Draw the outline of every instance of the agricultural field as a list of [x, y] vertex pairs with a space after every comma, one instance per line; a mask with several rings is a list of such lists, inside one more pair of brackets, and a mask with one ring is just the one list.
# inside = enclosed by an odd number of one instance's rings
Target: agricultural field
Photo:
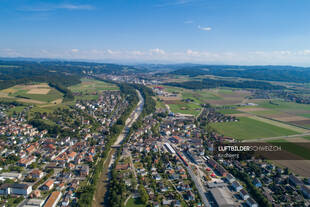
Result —
[[70, 90], [75, 93], [79, 92], [86, 93], [92, 93], [105, 90], [119, 90], [119, 89], [116, 85], [104, 82], [105, 81], [100, 81], [92, 79], [83, 78], [81, 79], [82, 83], [69, 87]]
[[158, 96], [166, 104], [168, 104], [172, 112], [177, 113], [196, 115], [198, 114], [201, 108], [201, 104], [206, 104], [208, 103], [215, 106], [231, 105], [235, 104], [239, 104], [243, 102], [246, 96], [250, 95], [250, 93], [246, 91], [240, 90], [234, 90], [226, 88], [218, 89], [213, 89], [193, 90], [185, 89], [177, 87], [163, 86], [165, 91], [172, 94], [177, 94], [173, 97], [168, 97]]
[[299, 175], [308, 177], [310, 173], [310, 148], [309, 150], [310, 141], [309, 137], [298, 137], [296, 138], [287, 138], [268, 141], [270, 143], [274, 143], [279, 144], [283, 146], [282, 148], [286, 149], [286, 150], [283, 154], [288, 157], [291, 159], [289, 160], [273, 160], [274, 163], [282, 167], [286, 167], [288, 168], [293, 172]]
[[21, 85], [17, 85], [13, 87], [6, 89], [0, 91], [0, 98], [13, 99], [20, 102], [36, 104], [49, 104], [47, 103], [53, 104], [57, 104], [62, 102], [63, 94], [54, 88], [50, 87], [47, 83], [41, 83], [39, 84]]
[[282, 149], [286, 151], [296, 155], [300, 157], [300, 159], [303, 159], [310, 160], [310, 152], [308, 146], [303, 146], [300, 144], [290, 141], [289, 141], [286, 139], [278, 139], [276, 140], [268, 141], [268, 143], [274, 143], [281, 146]]
[[220, 133], [226, 136], [234, 138], [241, 140], [247, 140], [263, 138], [272, 137], [285, 136], [290, 135], [299, 134], [299, 132], [286, 128], [278, 126], [268, 123], [257, 120], [247, 117], [239, 117], [240, 121], [236, 122], [215, 123], [211, 123], [211, 127], [212, 127]]
[[310, 105], [306, 104], [300, 104], [291, 102], [287, 102], [279, 100], [275, 100], [269, 101], [265, 100], [257, 102], [258, 106], [251, 106], [239, 107], [238, 109], [239, 111], [263, 117], [292, 125], [293, 125], [305, 128], [310, 129]]

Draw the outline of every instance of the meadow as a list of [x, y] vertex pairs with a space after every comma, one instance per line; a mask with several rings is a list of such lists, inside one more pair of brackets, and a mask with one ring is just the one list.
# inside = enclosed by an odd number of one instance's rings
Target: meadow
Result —
[[292, 102], [288, 102], [280, 100], [261, 100], [257, 102], [258, 106], [251, 106], [239, 107], [238, 110], [248, 113], [253, 114], [270, 119], [276, 120], [280, 122], [286, 123], [291, 125], [298, 126], [303, 128], [310, 129], [310, 105], [308, 104], [300, 104]]
[[54, 88], [51, 88], [48, 84], [44, 83], [39, 84], [19, 85], [6, 89], [0, 91], [3, 97], [16, 100], [21, 102], [39, 104], [45, 104], [54, 102], [55, 100], [59, 100], [63, 98], [63, 94]]
[[[174, 101], [170, 100], [169, 101], [165, 100], [166, 98], [162, 98], [166, 104], [168, 104], [172, 112], [177, 113], [196, 115], [198, 115], [202, 104], [208, 104], [219, 106], [235, 104], [240, 103], [244, 100], [245, 96], [249, 94], [249, 93], [245, 91], [235, 90], [227, 88], [211, 89], [195, 90], [185, 89], [177, 87], [167, 86], [163, 86], [165, 91], [171, 93], [178, 94]], [[189, 102], [181, 101], [183, 100], [190, 100]]]
[[215, 123], [211, 123], [211, 127], [212, 127], [219, 132], [219, 133], [229, 137], [235, 138], [241, 140], [249, 140], [254, 139], [271, 137], [284, 136], [296, 134], [298, 134], [298, 132], [292, 130], [277, 126], [257, 120], [252, 119], [248, 117], [239, 117], [240, 121], [236, 122]]
[[82, 78], [81, 81], [83, 81], [79, 84], [69, 87], [69, 89], [73, 92], [93, 93], [96, 92], [106, 90], [119, 90], [119, 89], [116, 85], [112, 84], [102, 81], [98, 81], [98, 80]]

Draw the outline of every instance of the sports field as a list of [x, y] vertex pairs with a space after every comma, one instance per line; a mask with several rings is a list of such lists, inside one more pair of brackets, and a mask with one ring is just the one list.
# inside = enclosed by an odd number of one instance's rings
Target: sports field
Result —
[[201, 110], [201, 106], [195, 103], [186, 103], [179, 101], [178, 103], [170, 104], [169, 105], [170, 109], [173, 113], [188, 114], [194, 115], [198, 115]]
[[296, 134], [299, 134], [299, 132], [270, 124], [257, 120], [247, 117], [239, 117], [240, 121], [236, 122], [214, 123], [210, 125], [219, 132], [219, 133], [229, 137], [235, 138], [241, 140], [247, 140], [254, 139], [271, 137], [284, 136]]

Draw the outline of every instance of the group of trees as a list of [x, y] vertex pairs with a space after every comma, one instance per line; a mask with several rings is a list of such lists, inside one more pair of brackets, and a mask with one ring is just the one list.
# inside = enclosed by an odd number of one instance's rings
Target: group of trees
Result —
[[251, 180], [248, 174], [244, 172], [238, 170], [234, 168], [230, 168], [229, 171], [230, 169], [231, 174], [245, 183], [249, 192], [258, 203], [261, 206], [271, 207], [272, 206], [268, 201], [266, 198], [258, 188], [254, 186], [254, 185], [251, 181]]
[[63, 101], [63, 102], [72, 101], [74, 100], [74, 96], [72, 92], [66, 87], [60, 83], [54, 82], [49, 82], [49, 86], [50, 86], [56, 89], [64, 94]]
[[285, 87], [283, 86], [270, 84], [270, 83], [259, 81], [232, 81], [222, 80], [208, 79], [204, 79], [201, 81], [192, 81], [178, 82], [174, 82], [166, 83], [165, 85], [180, 87], [188, 89], [208, 89], [220, 87], [241, 88], [259, 89], [268, 90], [278, 90], [285, 89]]

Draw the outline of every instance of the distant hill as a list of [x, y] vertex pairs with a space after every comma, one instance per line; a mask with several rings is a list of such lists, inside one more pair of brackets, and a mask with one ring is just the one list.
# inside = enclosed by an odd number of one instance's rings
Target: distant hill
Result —
[[200, 65], [198, 66], [189, 66], [185, 67], [169, 72], [169, 74], [182, 75], [187, 75], [193, 77], [200, 75], [211, 75], [225, 77], [233, 77], [248, 78], [258, 80], [273, 81], [296, 82], [300, 82], [302, 83], [310, 81], [310, 68], [290, 66], [243, 66], [221, 65]]

